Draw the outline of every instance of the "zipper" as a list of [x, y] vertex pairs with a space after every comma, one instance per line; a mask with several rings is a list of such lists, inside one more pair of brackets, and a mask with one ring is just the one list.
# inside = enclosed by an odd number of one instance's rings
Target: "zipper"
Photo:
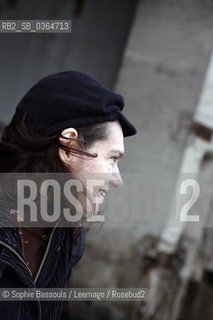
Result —
[[[44, 256], [38, 270], [35, 278], [33, 282], [35, 284], [39, 276], [41, 271], [47, 255], [49, 250], [50, 246], [54, 231], [55, 231], [56, 227], [58, 224], [60, 220], [60, 218], [55, 225], [51, 233], [47, 248], [45, 252]], [[11, 247], [11, 246], [4, 242], [5, 241], [0, 240], [0, 244], [1, 244], [6, 247], [14, 253], [21, 261], [27, 268], [29, 271], [32, 278], [33, 278], [32, 273], [29, 267], [22, 257], [18, 254], [16, 250]]]
[[22, 257], [18, 254], [16, 250], [15, 250], [9, 245], [2, 241], [0, 241], [1, 244], [6, 247], [14, 253], [22, 262], [27, 268], [29, 271], [32, 277], [32, 273], [29, 267]]
[[44, 255], [41, 263], [37, 272], [36, 276], [34, 280], [34, 285], [38, 279], [38, 278], [40, 274], [45, 261], [49, 250], [53, 235], [57, 225], [58, 225], [58, 224], [60, 220], [60, 218], [55, 225], [51, 233], [49, 241]]

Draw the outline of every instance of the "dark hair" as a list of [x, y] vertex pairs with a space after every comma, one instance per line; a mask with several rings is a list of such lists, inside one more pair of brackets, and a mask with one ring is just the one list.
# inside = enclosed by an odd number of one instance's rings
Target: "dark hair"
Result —
[[[25, 127], [24, 118], [20, 121], [13, 121], [7, 126], [6, 126], [1, 138], [0, 147], [0, 173], [66, 173], [70, 173], [70, 171], [60, 159], [58, 149], [59, 147], [69, 152], [78, 157], [84, 156], [89, 157], [97, 157], [97, 154], [89, 153], [87, 150], [92, 144], [99, 140], [105, 140], [107, 137], [106, 123], [102, 123], [85, 127], [75, 128], [78, 133], [78, 139], [70, 139], [78, 142], [80, 147], [81, 148], [76, 149], [61, 142], [59, 138], [69, 139], [61, 135], [61, 133], [48, 137], [44, 137], [33, 134]], [[5, 191], [5, 194], [8, 200], [12, 199], [13, 190], [11, 191], [11, 185], [8, 184]], [[75, 242], [80, 234], [81, 228], [75, 227]]]
[[81, 147], [79, 150], [72, 147], [69, 147], [61, 142], [59, 138], [62, 137], [61, 133], [48, 137], [43, 137], [30, 133], [25, 126], [23, 118], [20, 122], [12, 122], [7, 126], [6, 126], [1, 138], [0, 147], [0, 172], [68, 172], [67, 168], [60, 159], [58, 152], [59, 147], [77, 156], [84, 155], [90, 157], [97, 157], [97, 155], [87, 152], [86, 149], [92, 145], [96, 141], [101, 140], [105, 140], [107, 137], [106, 123], [102, 123], [85, 127], [75, 128], [79, 135], [79, 139], [63, 138], [77, 141]]

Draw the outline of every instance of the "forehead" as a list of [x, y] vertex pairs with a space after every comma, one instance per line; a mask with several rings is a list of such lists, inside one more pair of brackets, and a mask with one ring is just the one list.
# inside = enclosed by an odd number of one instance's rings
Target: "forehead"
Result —
[[117, 121], [110, 121], [112, 122], [107, 122], [106, 128], [107, 132], [107, 138], [105, 141], [101, 142], [103, 146], [104, 145], [107, 146], [108, 149], [118, 150], [119, 152], [124, 153], [124, 138], [122, 129], [120, 123]]

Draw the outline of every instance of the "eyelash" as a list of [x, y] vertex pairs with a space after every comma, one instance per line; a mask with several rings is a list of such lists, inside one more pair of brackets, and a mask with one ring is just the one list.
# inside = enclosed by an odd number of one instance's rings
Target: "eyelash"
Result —
[[114, 160], [112, 161], [118, 161], [120, 159], [117, 157], [109, 157]]

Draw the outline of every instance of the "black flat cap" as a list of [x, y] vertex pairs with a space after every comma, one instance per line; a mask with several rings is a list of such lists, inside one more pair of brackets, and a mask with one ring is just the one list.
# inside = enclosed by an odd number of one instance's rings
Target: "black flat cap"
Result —
[[124, 101], [122, 96], [107, 89], [94, 79], [83, 73], [76, 71], [65, 71], [67, 72], [56, 73], [48, 76], [42, 79], [31, 88], [22, 99], [17, 106], [14, 118], [22, 118], [25, 114], [25, 124], [30, 131], [41, 136], [49, 136], [60, 132], [69, 127], [81, 127], [105, 122], [119, 120], [125, 137], [136, 134], [136, 129], [121, 112], [124, 107]]

